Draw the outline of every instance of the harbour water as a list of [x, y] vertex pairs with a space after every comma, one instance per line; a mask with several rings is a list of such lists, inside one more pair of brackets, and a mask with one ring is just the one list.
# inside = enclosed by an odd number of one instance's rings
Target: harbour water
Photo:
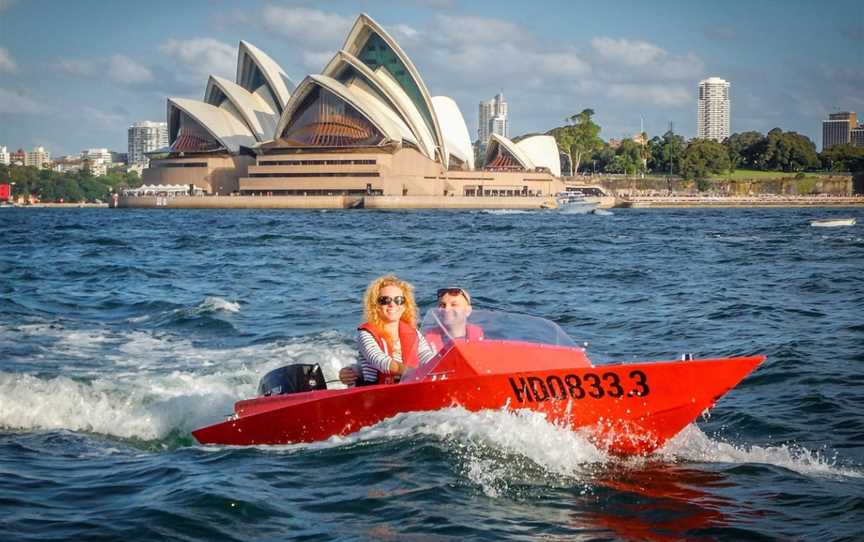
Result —
[[[617, 210], [600, 216], [534, 211], [354, 211], [11, 209], [2, 211], [3, 248], [0, 259], [0, 525], [3, 540], [464, 540], [860, 540], [864, 495], [864, 209], [743, 209]], [[765, 354], [769, 359], [700, 420], [651, 457], [612, 458], [580, 436], [525, 413], [445, 411], [402, 415], [347, 437], [309, 445], [243, 448], [198, 446], [189, 431], [230, 413], [235, 400], [253, 395], [260, 375], [291, 361], [320, 363], [329, 377], [352, 360], [362, 292], [372, 277], [393, 272], [415, 284], [422, 309], [431, 308], [437, 286], [466, 286], [478, 307], [519, 312], [551, 319], [586, 347], [595, 363], [672, 359], [687, 351], [702, 356]], [[860, 225], [844, 228], [811, 228], [810, 219], [855, 216]]]

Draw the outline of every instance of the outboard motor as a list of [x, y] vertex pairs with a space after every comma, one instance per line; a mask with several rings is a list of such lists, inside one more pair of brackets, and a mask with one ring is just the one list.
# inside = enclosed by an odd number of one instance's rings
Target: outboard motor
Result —
[[288, 394], [327, 389], [323, 372], [318, 364], [294, 364], [275, 369], [267, 373], [260, 381], [258, 391], [258, 396], [266, 396]]

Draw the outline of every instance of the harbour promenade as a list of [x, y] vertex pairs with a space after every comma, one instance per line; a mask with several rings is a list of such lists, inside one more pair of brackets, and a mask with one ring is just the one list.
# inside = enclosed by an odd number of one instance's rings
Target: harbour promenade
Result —
[[[448, 209], [454, 210], [495, 209], [530, 210], [548, 207], [553, 198], [547, 197], [473, 197], [451, 196], [340, 196], [181, 196], [171, 197], [149, 196], [126, 196], [119, 198], [116, 207], [123, 208], [262, 209]], [[606, 196], [586, 199], [596, 200], [600, 208], [726, 208], [761, 207], [864, 207], [864, 195], [846, 196], [812, 195], [806, 196], [765, 194], [756, 196], [727, 196], [688, 194], [670, 194], [672, 195], [628, 196], [624, 197]]]
[[[547, 196], [521, 197], [517, 196], [498, 197], [494, 196], [473, 197], [467, 196], [367, 196], [338, 195], [330, 196], [120, 196], [115, 207], [124, 208], [197, 208], [227, 209], [231, 208], [244, 209], [256, 208], [261, 209], [443, 209], [461, 210], [482, 209], [504, 209], [527, 210], [544, 208], [554, 204], [554, 198]], [[617, 203], [614, 197], [596, 198], [600, 206], [606, 208], [614, 207]]]
[[681, 195], [647, 196], [630, 196], [620, 202], [619, 207], [644, 208], [731, 208], [764, 207], [864, 207], [864, 195], [850, 196], [810, 195], [806, 196], [788, 195], [730, 196], [716, 196], [680, 194]]

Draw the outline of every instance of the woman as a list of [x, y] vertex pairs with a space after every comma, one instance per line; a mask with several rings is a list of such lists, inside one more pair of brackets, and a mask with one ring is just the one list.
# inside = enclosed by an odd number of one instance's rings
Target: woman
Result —
[[414, 368], [434, 357], [434, 353], [416, 326], [417, 316], [417, 309], [411, 285], [394, 276], [384, 276], [372, 281], [368, 287], [364, 299], [364, 315], [366, 322], [359, 327], [358, 342], [362, 379], [365, 384], [396, 382], [407, 368]]

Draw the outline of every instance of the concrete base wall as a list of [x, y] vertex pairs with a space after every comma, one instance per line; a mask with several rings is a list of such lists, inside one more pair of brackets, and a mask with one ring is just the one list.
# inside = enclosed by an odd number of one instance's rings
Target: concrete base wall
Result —
[[550, 198], [544, 197], [475, 197], [453, 196], [365, 196], [364, 201], [364, 208], [369, 209], [539, 209], [544, 202], [549, 202]]
[[215, 196], [193, 197], [189, 196], [169, 197], [139, 196], [126, 196], [118, 198], [117, 207], [124, 208], [250, 208], [279, 209], [338, 209], [357, 208], [380, 209], [538, 209], [551, 199], [546, 197], [473, 197], [451, 196], [248, 196]]
[[209, 209], [225, 208], [246, 209], [343, 209], [359, 205], [363, 199], [357, 197], [347, 196], [274, 196], [268, 197], [246, 196], [229, 196], [195, 197], [185, 196], [169, 198], [160, 198], [152, 196], [142, 196], [138, 197], [120, 197], [117, 207], [124, 208], [174, 208]]

